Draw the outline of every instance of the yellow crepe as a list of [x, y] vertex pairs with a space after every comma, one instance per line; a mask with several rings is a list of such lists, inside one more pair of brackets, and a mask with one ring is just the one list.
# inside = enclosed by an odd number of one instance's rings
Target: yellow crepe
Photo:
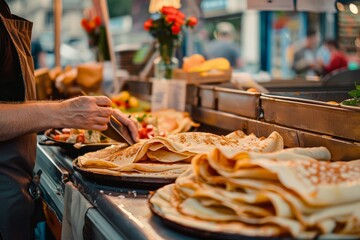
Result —
[[[331, 158], [329, 151], [325, 148], [299, 148], [287, 149], [269, 153], [246, 152], [242, 151], [234, 153], [225, 149], [215, 149], [207, 154], [197, 154], [192, 161], [192, 167], [179, 176], [176, 181], [171, 187], [171, 193], [167, 190], [161, 189], [156, 192], [163, 196], [162, 192], [167, 192], [170, 196], [162, 200], [169, 201], [169, 205], [163, 202], [152, 203], [162, 210], [166, 204], [166, 212], [175, 211], [179, 216], [175, 221], [187, 225], [187, 220], [182, 222], [181, 217], [188, 217], [217, 224], [238, 223], [261, 227], [270, 226], [276, 226], [282, 234], [288, 235], [299, 238], [312, 238], [320, 234], [327, 236], [356, 239], [360, 239], [360, 160], [348, 162], [328, 162]], [[245, 231], [239, 230], [239, 234], [249, 235]], [[260, 231], [258, 236], [269, 236]], [[205, 231], [207, 226], [201, 225]]]
[[[132, 171], [139, 172], [156, 172], [176, 170], [171, 172], [180, 173], [179, 168], [175, 163], [189, 163], [193, 156], [199, 153], [206, 153], [212, 149], [218, 147], [223, 147], [229, 155], [242, 150], [244, 151], [250, 149], [254, 151], [266, 152], [279, 150], [283, 148], [283, 141], [281, 137], [278, 133], [274, 132], [267, 138], [258, 138], [252, 134], [248, 136], [241, 131], [236, 131], [226, 136], [221, 136], [209, 133], [197, 132], [178, 133], [167, 137], [162, 137], [158, 136], [148, 140], [144, 140], [132, 146], [114, 151], [111, 149], [105, 149], [92, 153], [88, 153], [82, 156], [78, 157], [78, 164], [83, 170], [87, 170], [97, 168], [102, 169], [106, 169], [110, 171], [124, 171], [128, 172]], [[145, 165], [150, 162], [152, 165]], [[140, 165], [137, 163], [144, 163]]]

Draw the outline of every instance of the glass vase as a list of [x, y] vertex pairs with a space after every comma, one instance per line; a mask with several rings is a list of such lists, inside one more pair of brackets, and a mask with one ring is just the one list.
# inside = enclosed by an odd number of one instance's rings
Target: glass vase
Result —
[[154, 75], [155, 79], [172, 79], [173, 75], [174, 69], [178, 68], [179, 61], [178, 60], [174, 55], [175, 50], [172, 42], [160, 42], [158, 47], [159, 51], [159, 55], [154, 61]]

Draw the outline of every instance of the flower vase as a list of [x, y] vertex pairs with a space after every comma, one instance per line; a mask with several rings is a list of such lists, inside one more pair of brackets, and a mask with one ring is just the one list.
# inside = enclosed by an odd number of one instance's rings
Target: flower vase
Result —
[[172, 42], [169, 42], [165, 43], [160, 43], [158, 48], [159, 50], [159, 55], [154, 61], [155, 68], [154, 71], [155, 79], [172, 79], [173, 75], [174, 69], [178, 68], [179, 60], [175, 57], [173, 57], [175, 50], [174, 52], [174, 47]]

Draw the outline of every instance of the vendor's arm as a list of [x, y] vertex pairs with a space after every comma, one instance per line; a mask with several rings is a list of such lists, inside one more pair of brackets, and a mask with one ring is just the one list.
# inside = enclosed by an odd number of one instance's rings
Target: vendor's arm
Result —
[[121, 115], [115, 110], [109, 107], [111, 103], [110, 99], [106, 97], [92, 97], [85, 96], [58, 102], [40, 102], [18, 103], [0, 103], [0, 141], [8, 140], [25, 134], [37, 132], [45, 130], [49, 128], [61, 128], [65, 127], [70, 128], [76, 128], [98, 130], [106, 130], [110, 115], [116, 115], [119, 120], [129, 126], [133, 136], [134, 140], [138, 140], [136, 128], [134, 123], [129, 121], [125, 116]]

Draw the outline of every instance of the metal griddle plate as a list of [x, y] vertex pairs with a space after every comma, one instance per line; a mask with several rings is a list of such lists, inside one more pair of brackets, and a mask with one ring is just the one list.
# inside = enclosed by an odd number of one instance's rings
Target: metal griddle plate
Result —
[[104, 185], [120, 187], [137, 188], [143, 188], [153, 190], [171, 183], [174, 183], [176, 179], [176, 176], [171, 176], [166, 178], [164, 177], [151, 177], [144, 175], [144, 177], [136, 176], [129, 174], [124, 174], [120, 176], [116, 176], [110, 175], [91, 172], [81, 168], [77, 163], [77, 158], [73, 162], [73, 168], [86, 178], [88, 180], [92, 182]]

